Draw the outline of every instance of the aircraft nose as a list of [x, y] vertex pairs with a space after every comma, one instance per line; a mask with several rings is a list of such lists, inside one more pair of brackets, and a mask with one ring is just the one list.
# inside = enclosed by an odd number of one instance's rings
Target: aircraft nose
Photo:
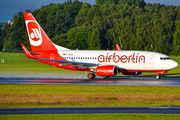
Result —
[[170, 65], [171, 65], [172, 68], [176, 68], [178, 65], [179, 64], [175, 61], [171, 61]]

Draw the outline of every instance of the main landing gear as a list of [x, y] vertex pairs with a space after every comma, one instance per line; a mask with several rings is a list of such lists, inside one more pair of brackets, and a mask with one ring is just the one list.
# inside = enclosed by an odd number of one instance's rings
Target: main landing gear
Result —
[[90, 73], [86, 76], [90, 79], [95, 79], [95, 74], [94, 73]]
[[157, 74], [156, 77], [157, 81], [158, 80], [161, 78], [159, 74]]

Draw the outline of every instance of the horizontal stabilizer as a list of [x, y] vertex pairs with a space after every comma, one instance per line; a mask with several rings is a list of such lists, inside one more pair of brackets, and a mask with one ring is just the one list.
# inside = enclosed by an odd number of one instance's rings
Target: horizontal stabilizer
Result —
[[34, 58], [32, 56], [23, 44], [21, 44], [22, 47], [26, 56], [29, 58]]

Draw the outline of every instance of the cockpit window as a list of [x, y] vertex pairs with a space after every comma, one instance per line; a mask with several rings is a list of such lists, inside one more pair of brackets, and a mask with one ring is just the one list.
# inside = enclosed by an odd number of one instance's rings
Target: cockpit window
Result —
[[161, 60], [170, 60], [170, 58], [168, 57], [160, 57]]

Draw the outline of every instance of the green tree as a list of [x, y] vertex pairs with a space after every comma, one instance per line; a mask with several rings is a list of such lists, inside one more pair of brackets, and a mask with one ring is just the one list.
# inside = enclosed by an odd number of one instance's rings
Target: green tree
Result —
[[180, 55], [180, 21], [177, 23], [176, 30], [173, 35], [174, 36], [173, 45], [173, 54], [176, 55]]
[[[34, 11], [32, 13], [41, 26], [50, 38], [56, 44], [72, 49], [104, 49], [108, 48], [111, 49], [115, 49], [115, 45], [121, 39], [122, 45], [124, 50], [149, 50], [163, 53], [168, 54], [174, 54], [178, 55], [179, 47], [177, 34], [180, 17], [180, 6], [170, 6], [158, 4], [152, 4], [148, 3], [146, 4], [144, 0], [96, 0], [96, 4], [92, 6], [88, 3], [79, 2], [78, 0], [67, 0], [67, 2], [60, 4], [61, 3], [55, 4], [52, 3]], [[2, 42], [4, 48], [9, 49], [21, 49], [20, 43], [24, 44], [30, 49], [29, 41], [26, 29], [25, 28], [24, 19], [21, 11], [14, 16], [13, 20], [14, 24], [2, 31], [0, 34], [2, 34], [0, 40], [0, 46], [2, 49]], [[28, 13], [32, 11], [27, 10]]]
[[101, 39], [100, 34], [100, 30], [99, 32], [98, 28], [96, 28], [92, 30], [91, 36], [90, 45], [89, 44], [90, 48], [90, 49], [95, 50], [100, 50], [101, 48], [101, 41], [100, 37]]

